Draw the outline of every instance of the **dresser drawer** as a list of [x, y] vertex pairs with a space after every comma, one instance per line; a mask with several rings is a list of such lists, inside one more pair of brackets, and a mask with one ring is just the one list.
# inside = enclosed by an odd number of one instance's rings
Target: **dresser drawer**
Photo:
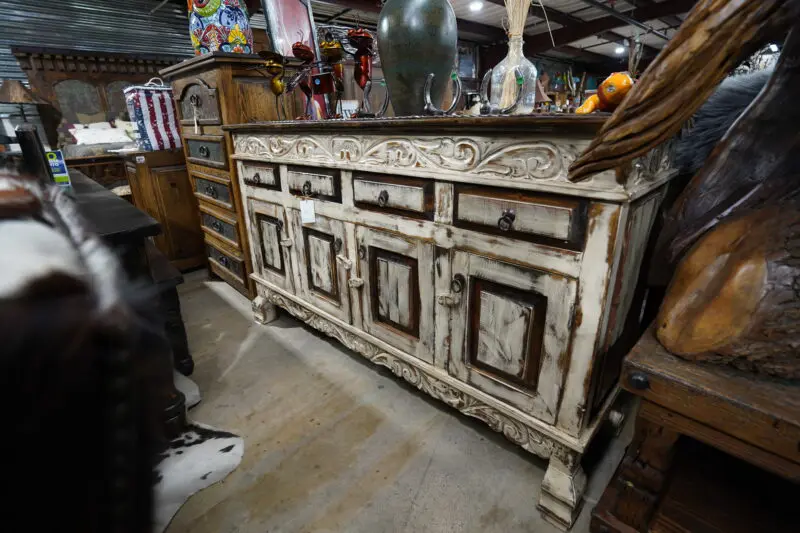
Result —
[[302, 196], [311, 197], [334, 202], [341, 203], [341, 198], [340, 175], [338, 170], [311, 167], [289, 166], [287, 169], [287, 179], [290, 192], [295, 195]]
[[185, 86], [182, 92], [178, 97], [182, 120], [180, 124], [189, 126], [198, 125], [216, 125], [221, 123], [219, 102], [216, 88], [211, 87], [203, 80], [199, 78]]
[[228, 209], [233, 209], [233, 198], [229, 183], [225, 183], [222, 179], [212, 176], [204, 174], [193, 174], [194, 190], [197, 197]]
[[256, 187], [274, 190], [281, 190], [280, 178], [279, 174], [278, 167], [274, 165], [246, 162], [239, 162], [239, 174], [244, 184], [248, 186]]
[[582, 249], [585, 231], [588, 205], [583, 201], [553, 196], [531, 194], [489, 188], [466, 186], [456, 186], [454, 225], [470, 229], [553, 245], [575, 250]]
[[245, 267], [244, 262], [231, 254], [221, 250], [206, 241], [206, 249], [209, 260], [210, 261], [222, 267], [236, 277], [242, 284], [246, 278]]
[[223, 136], [189, 136], [185, 135], [184, 137], [186, 144], [188, 157], [188, 161], [198, 164], [211, 166], [217, 168], [227, 169], [228, 167], [225, 144]]
[[201, 203], [200, 206], [201, 225], [206, 233], [210, 232], [216, 237], [227, 242], [234, 247], [239, 247], [239, 238], [238, 225], [235, 219], [226, 213], [223, 213]]
[[433, 219], [434, 191], [434, 182], [429, 180], [388, 176], [373, 174], [355, 174], [353, 181], [354, 202], [359, 207], [367, 209], [389, 212], [395, 212], [407, 216]]

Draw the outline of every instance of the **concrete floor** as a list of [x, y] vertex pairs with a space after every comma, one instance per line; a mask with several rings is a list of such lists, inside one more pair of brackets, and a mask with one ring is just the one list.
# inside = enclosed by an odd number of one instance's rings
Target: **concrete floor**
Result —
[[[479, 422], [466, 417], [397, 380], [388, 370], [377, 367], [285, 314], [267, 327], [253, 323], [249, 301], [223, 283], [206, 281], [204, 273], [192, 273], [180, 290], [183, 314], [196, 367], [194, 376], [204, 400], [189, 413], [192, 419], [243, 435], [246, 449], [242, 464], [225, 480], [193, 496], [177, 514], [167, 533], [388, 532], [525, 532], [550, 533], [558, 530], [542, 519], [535, 506], [546, 463], [515, 446]], [[624, 452], [624, 438], [614, 440], [597, 454], [583, 511], [572, 531], [587, 533], [590, 512]]]

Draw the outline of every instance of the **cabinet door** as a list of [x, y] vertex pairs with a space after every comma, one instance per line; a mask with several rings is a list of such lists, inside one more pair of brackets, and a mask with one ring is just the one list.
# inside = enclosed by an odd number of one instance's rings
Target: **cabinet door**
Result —
[[452, 323], [452, 346], [449, 372], [460, 379], [548, 423], [553, 423], [563, 383], [563, 369], [569, 364], [569, 342], [574, 312], [577, 285], [576, 280], [532, 268], [520, 266], [460, 251], [454, 251], [452, 289], [458, 292]]
[[171, 251], [169, 255], [171, 260], [178, 260], [204, 256], [205, 250], [202, 232], [199, 227], [198, 220], [199, 216], [197, 204], [193, 199], [193, 192], [191, 183], [185, 166], [173, 166], [152, 168], [150, 172], [157, 192], [161, 214], [159, 218], [164, 233], [168, 240]]
[[341, 221], [317, 215], [315, 224], [302, 224], [300, 211], [290, 210], [294, 237], [294, 247], [296, 251], [297, 271], [299, 282], [298, 294], [311, 304], [346, 322], [351, 323], [351, 315], [348, 286], [349, 270], [352, 264], [350, 259], [346, 257], [347, 249], [345, 224]]
[[290, 251], [293, 243], [289, 236], [288, 226], [283, 207], [278, 205], [247, 198], [247, 208], [253, 269], [256, 274], [279, 287], [289, 291], [294, 291]]
[[359, 250], [359, 275], [364, 281], [362, 292], [363, 304], [363, 330], [408, 353], [433, 364], [435, 319], [434, 314], [433, 245], [412, 239], [408, 240], [396, 236], [362, 227], [356, 227], [356, 233]]

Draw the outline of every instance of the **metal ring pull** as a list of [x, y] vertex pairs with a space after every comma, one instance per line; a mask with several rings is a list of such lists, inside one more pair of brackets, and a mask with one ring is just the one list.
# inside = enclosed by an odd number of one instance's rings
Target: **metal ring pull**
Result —
[[202, 145], [198, 150], [201, 156], [207, 159], [210, 155], [210, 151], [208, 147], [204, 145]]
[[387, 190], [382, 190], [379, 195], [378, 198], [378, 204], [380, 207], [384, 207], [388, 204], [389, 198], [389, 194]]
[[502, 216], [498, 219], [498, 226], [501, 231], [507, 232], [511, 230], [516, 217], [515, 211], [511, 209], [503, 210]]
[[460, 294], [464, 289], [466, 285], [466, 281], [464, 276], [460, 274], [456, 274], [453, 278], [450, 285], [451, 290], [453, 293]]
[[308, 197], [312, 196], [312, 186], [310, 181], [305, 181], [302, 187], [302, 193], [303, 195]]
[[252, 179], [253, 182], [259, 184], [261, 183], [260, 174], [261, 173], [257, 172], [253, 174]]
[[485, 74], [482, 80], [480, 88], [481, 109], [480, 110], [481, 114], [509, 114], [513, 113], [521, 102], [524, 92], [524, 77], [522, 72], [519, 67], [515, 67], [514, 74], [516, 82], [517, 92], [514, 102], [509, 106], [505, 108], [491, 105], [489, 97], [489, 87], [491, 80], [493, 69], [489, 69]]
[[225, 256], [220, 256], [219, 259], [220, 264], [227, 268], [229, 267], [230, 263], [229, 259]]
[[201, 100], [199, 96], [200, 95], [194, 94], [192, 95], [191, 95], [189, 99], [190, 103], [193, 107], [199, 107], [201, 104]]
[[437, 107], [432, 103], [430, 91], [431, 91], [435, 74], [433, 73], [429, 73], [424, 86], [424, 98], [425, 104], [423, 111], [425, 114], [441, 116], [450, 114], [454, 111], [461, 97], [462, 89], [462, 84], [460, 79], [454, 72], [452, 78], [455, 83], [455, 87], [454, 96], [451, 104], [448, 109], [444, 110]]
[[212, 198], [216, 199], [218, 196], [218, 194], [216, 190], [213, 186], [209, 185], [208, 184], [205, 188], [205, 190], [206, 194]]
[[214, 220], [211, 224], [211, 228], [218, 233], [222, 232], [223, 227], [221, 222], [217, 220]]

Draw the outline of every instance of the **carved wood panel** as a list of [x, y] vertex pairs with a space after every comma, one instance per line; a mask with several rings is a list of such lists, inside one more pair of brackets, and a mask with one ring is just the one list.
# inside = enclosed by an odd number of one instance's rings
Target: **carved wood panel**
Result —
[[355, 230], [359, 251], [359, 276], [364, 280], [363, 293], [363, 326], [366, 331], [428, 362], [433, 362], [434, 332], [433, 245], [416, 240], [402, 238], [386, 233], [359, 226]]
[[310, 303], [343, 320], [350, 322], [352, 318], [351, 314], [348, 285], [349, 271], [353, 262], [347, 256], [347, 240], [345, 223], [318, 214], [313, 224], [302, 224], [299, 211], [291, 210], [289, 216], [291, 220], [296, 263], [295, 274], [300, 296]]
[[565, 363], [568, 359], [570, 332], [574, 313], [577, 285], [576, 280], [531, 268], [526, 268], [462, 251], [456, 250], [453, 255], [453, 280], [463, 280], [462, 289], [454, 294], [456, 302], [451, 323], [451, 354], [448, 368], [452, 375], [549, 423], [554, 421], [563, 382]]
[[289, 237], [289, 230], [283, 207], [251, 198], [247, 200], [249, 233], [257, 238], [252, 241], [251, 252], [253, 263], [253, 269], [257, 274], [280, 287], [289, 290], [293, 290], [293, 281], [290, 254], [292, 241]]
[[215, 125], [221, 123], [220, 105], [218, 100], [217, 89], [210, 86], [203, 80], [199, 78], [196, 81], [185, 86], [177, 98], [181, 112], [181, 125]]

